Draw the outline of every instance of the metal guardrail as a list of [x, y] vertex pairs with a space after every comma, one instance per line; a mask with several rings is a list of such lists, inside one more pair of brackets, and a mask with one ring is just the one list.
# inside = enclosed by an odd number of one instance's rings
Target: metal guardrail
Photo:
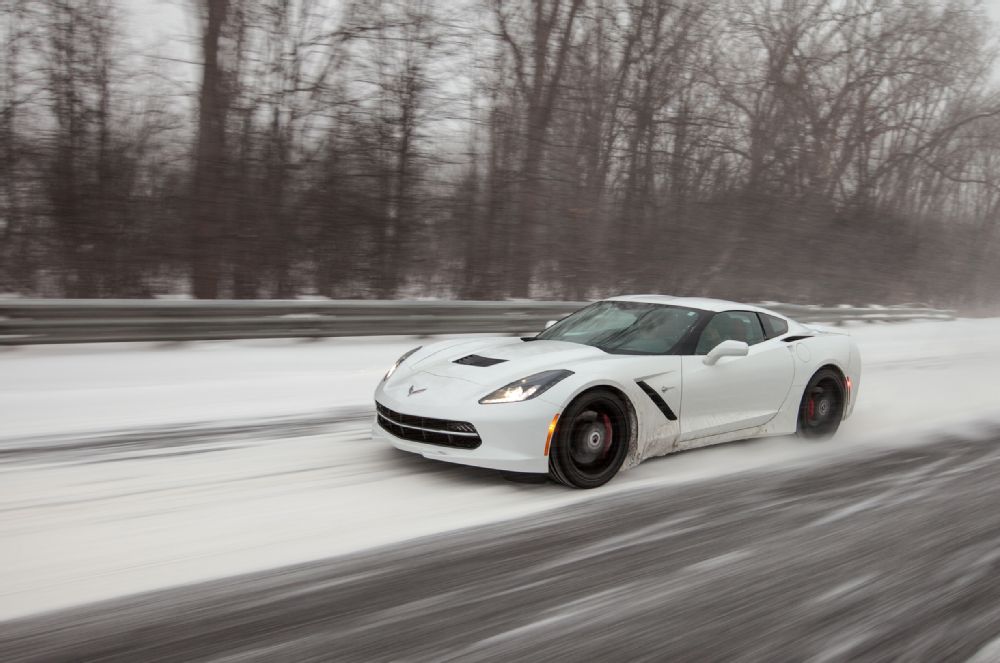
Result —
[[822, 322], [840, 324], [846, 321], [879, 322], [889, 322], [913, 320], [954, 320], [957, 312], [949, 309], [938, 309], [919, 304], [907, 304], [888, 306], [873, 305], [862, 307], [850, 306], [822, 307], [811, 305], [801, 305], [772, 302], [763, 302], [758, 305], [770, 309], [801, 322]]
[[[541, 330], [548, 320], [559, 318], [585, 306], [588, 302], [517, 301], [486, 302], [472, 301], [319, 300], [26, 300], [0, 300], [0, 345], [151, 341], [176, 341], [272, 338], [307, 338], [392, 335], [427, 336], [462, 333], [519, 334]], [[921, 306], [863, 307], [823, 307], [767, 303], [762, 305], [800, 321], [840, 324], [847, 320], [890, 321], [921, 319], [953, 319], [954, 312]]]

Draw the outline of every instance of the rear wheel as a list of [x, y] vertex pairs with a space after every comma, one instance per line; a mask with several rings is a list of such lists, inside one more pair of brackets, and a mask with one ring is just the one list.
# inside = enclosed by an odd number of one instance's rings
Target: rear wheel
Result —
[[843, 418], [846, 401], [843, 378], [837, 372], [830, 369], [822, 369], [813, 376], [805, 388], [800, 406], [798, 420], [798, 436], [805, 438], [819, 439], [831, 437], [836, 433]]
[[581, 395], [568, 406], [560, 418], [555, 432], [549, 459], [550, 475], [556, 480], [568, 486], [579, 488], [593, 488], [603, 485], [618, 472], [627, 454], [630, 435], [630, 422], [626, 406], [618, 395], [608, 389], [595, 389]]

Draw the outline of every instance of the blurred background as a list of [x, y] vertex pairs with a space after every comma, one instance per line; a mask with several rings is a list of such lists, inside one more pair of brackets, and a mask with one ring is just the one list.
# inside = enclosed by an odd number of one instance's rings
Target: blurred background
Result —
[[995, 305], [1000, 277], [1000, 83], [997, 66], [996, 4], [966, 0], [254, 0], [1, 0], [0, 39], [0, 292], [26, 296], [83, 298], [188, 295], [199, 298], [402, 297], [585, 299], [628, 290], [824, 304], [920, 302], [972, 309]]
[[[354, 661], [673, 660], [680, 661], [1000, 661], [1000, 317], [1000, 255], [1000, 0], [0, 0], [0, 661]], [[507, 481], [495, 472], [430, 460], [372, 441], [373, 393], [391, 363], [414, 347], [461, 333], [529, 334], [595, 298], [631, 291], [758, 301], [805, 323], [838, 324], [856, 340], [864, 364], [853, 414], [828, 444], [781, 437], [739, 442], [649, 460], [593, 492]]]

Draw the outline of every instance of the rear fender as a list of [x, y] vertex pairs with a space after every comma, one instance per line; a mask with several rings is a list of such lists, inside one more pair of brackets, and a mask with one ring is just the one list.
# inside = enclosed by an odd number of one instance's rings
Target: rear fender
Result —
[[[833, 366], [850, 379], [852, 384], [852, 394], [845, 419], [852, 412], [857, 392], [856, 385], [860, 372], [860, 362], [853, 339], [844, 334], [833, 333], [829, 334], [818, 334], [789, 344], [789, 351], [795, 360], [795, 374], [793, 384], [778, 414], [768, 425], [764, 434], [794, 434], [798, 426], [798, 412], [805, 387], [814, 374], [824, 366]], [[856, 361], [857, 365], [856, 370], [851, 367]]]

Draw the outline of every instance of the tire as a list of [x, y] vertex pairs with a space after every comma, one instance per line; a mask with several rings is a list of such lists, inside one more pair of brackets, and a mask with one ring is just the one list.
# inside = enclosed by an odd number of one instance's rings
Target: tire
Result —
[[821, 369], [814, 374], [804, 390], [799, 409], [797, 431], [799, 437], [809, 439], [823, 439], [832, 437], [837, 431], [843, 419], [845, 404], [845, 389], [843, 376], [831, 369]]
[[566, 409], [559, 420], [553, 438], [549, 461], [549, 472], [554, 480], [571, 487], [585, 489], [596, 488], [608, 482], [619, 470], [628, 452], [630, 436], [630, 420], [626, 405], [616, 393], [607, 389], [594, 389], [578, 396]]

